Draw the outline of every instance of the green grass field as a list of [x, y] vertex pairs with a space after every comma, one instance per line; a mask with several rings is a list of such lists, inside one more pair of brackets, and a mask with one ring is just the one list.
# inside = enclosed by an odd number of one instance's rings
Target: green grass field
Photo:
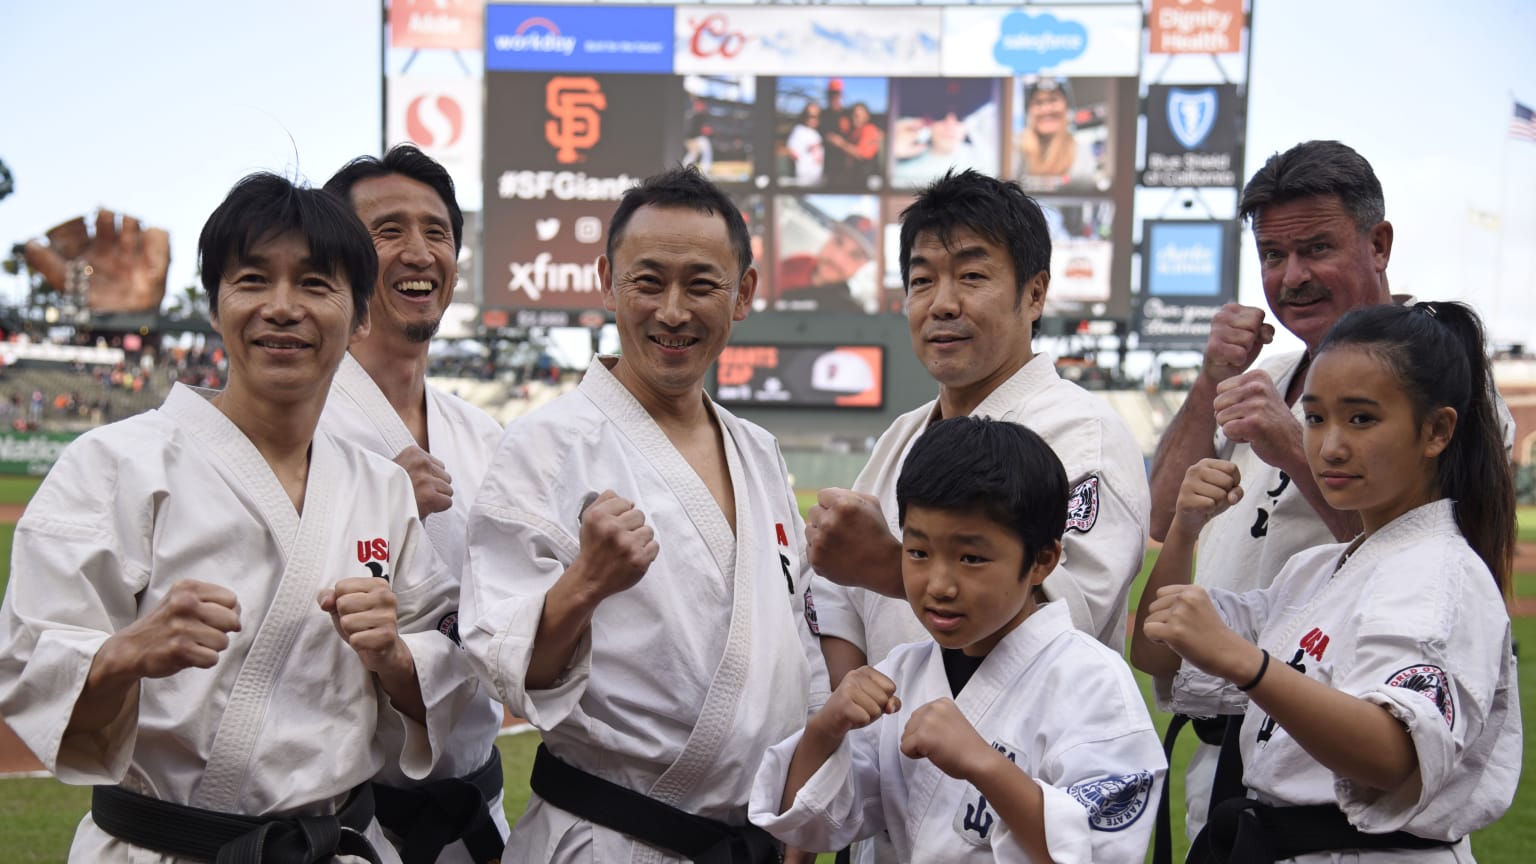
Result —
[[[62, 861], [78, 821], [89, 806], [89, 788], [69, 787], [50, 778], [0, 779], [0, 860], [22, 864]], [[1523, 753], [1522, 781], [1510, 811], [1499, 822], [1473, 836], [1474, 853], [1483, 864], [1515, 864], [1528, 860], [1536, 847], [1536, 746], [1528, 738]], [[506, 737], [500, 741], [506, 786], [505, 808], [511, 823], [525, 809], [529, 792], [526, 783], [539, 737], [532, 733]], [[1174, 755], [1170, 793], [1176, 861], [1184, 855], [1182, 772], [1194, 748], [1194, 735], [1184, 734]], [[1536, 729], [1536, 664], [1523, 663], [1519, 672], [1524, 728]], [[26, 478], [0, 478], [0, 503], [23, 503], [37, 482]], [[1513, 634], [1528, 658], [1536, 652], [1536, 617], [1515, 619]], [[10, 550], [14, 525], [0, 525], [0, 591], [9, 570]], [[1536, 543], [1536, 508], [1527, 507], [1520, 510], [1520, 536], [1523, 541]], [[1536, 572], [1516, 576], [1516, 596], [1536, 596]], [[1131, 602], [1133, 610], [1156, 552], [1148, 551], [1142, 573], [1133, 589]], [[1138, 672], [1136, 677], [1150, 703], [1150, 679]], [[1167, 725], [1168, 717], [1153, 713], [1160, 736]], [[799, 495], [802, 510], [810, 508], [815, 493]], [[830, 864], [831, 855], [820, 856], [817, 864]]]

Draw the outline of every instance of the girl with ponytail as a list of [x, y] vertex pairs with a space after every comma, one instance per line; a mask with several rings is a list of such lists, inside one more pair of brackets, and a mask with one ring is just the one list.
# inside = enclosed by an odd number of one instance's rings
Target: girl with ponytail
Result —
[[1318, 348], [1302, 394], [1307, 462], [1330, 506], [1358, 512], [1365, 530], [1350, 543], [1318, 547], [1294, 555], [1270, 587], [1241, 595], [1187, 584], [1199, 528], [1242, 495], [1235, 465], [1207, 459], [1191, 467], [1181, 487], [1174, 521], [1138, 610], [1131, 660], [1153, 676], [1181, 713], [1196, 714], [1234, 686], [1251, 700], [1239, 733], [1222, 749], [1241, 752], [1243, 773], [1224, 802], [1218, 787], [1208, 826], [1191, 849], [1191, 861], [1337, 862], [1340, 849], [1362, 860], [1472, 862], [1468, 834], [1497, 820], [1513, 801], [1521, 759], [1519, 704], [1505, 603], [1515, 533], [1512, 471], [1502, 443], [1480, 321], [1471, 309], [1458, 303], [1427, 303], [1409, 307], [1385, 305], [1356, 310], [1342, 317]]

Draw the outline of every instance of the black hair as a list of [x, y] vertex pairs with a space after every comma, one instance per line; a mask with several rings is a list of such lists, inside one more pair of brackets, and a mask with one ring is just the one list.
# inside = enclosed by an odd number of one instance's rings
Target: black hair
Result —
[[[919, 234], [931, 232], [948, 248], [957, 229], [967, 229], [999, 248], [1007, 250], [1013, 266], [1016, 283], [1016, 307], [1023, 300], [1026, 284], [1039, 273], [1049, 271], [1052, 251], [1052, 242], [1044, 215], [1038, 203], [1015, 182], [1002, 180], [968, 169], [958, 172], [951, 170], [921, 191], [914, 202], [901, 213], [900, 268], [904, 286], [910, 286], [910, 265], [912, 248]], [[1040, 326], [1038, 318], [1032, 325], [1032, 335], [1037, 334]]]
[[324, 185], [325, 190], [352, 204], [351, 193], [354, 186], [361, 181], [396, 174], [404, 176], [427, 185], [437, 193], [448, 211], [456, 252], [461, 251], [464, 217], [456, 198], [454, 183], [450, 174], [441, 164], [411, 144], [403, 143], [391, 148], [383, 157], [363, 156], [353, 159], [336, 172]]
[[1265, 205], [1287, 203], [1294, 200], [1316, 197], [1336, 197], [1351, 217], [1359, 232], [1366, 233], [1385, 219], [1385, 207], [1382, 187], [1369, 162], [1353, 149], [1337, 141], [1315, 140], [1301, 143], [1282, 153], [1272, 155], [1244, 187], [1239, 205], [1240, 218], [1252, 220]]
[[200, 236], [198, 250], [202, 283], [213, 312], [217, 314], [220, 286], [226, 267], [247, 259], [256, 244], [290, 233], [301, 235], [308, 245], [310, 260], [317, 269], [347, 279], [353, 298], [353, 325], [358, 326], [367, 318], [369, 302], [373, 294], [377, 272], [377, 256], [368, 231], [346, 203], [326, 191], [299, 186], [285, 178], [268, 172], [258, 172], [239, 180], [205, 223]]
[[1044, 550], [1064, 535], [1069, 495], [1065, 469], [1051, 447], [1035, 432], [1016, 423], [969, 416], [942, 420], [929, 427], [913, 445], [901, 469], [896, 491], [899, 524], [904, 525], [908, 507], [976, 511], [1015, 534], [1024, 545], [1026, 571]]
[[745, 221], [737, 207], [719, 187], [703, 175], [695, 165], [677, 166], [646, 178], [625, 192], [609, 223], [605, 252], [611, 264], [623, 233], [634, 213], [643, 206], [663, 208], [688, 208], [705, 214], [721, 216], [726, 225], [730, 242], [738, 262], [738, 279], [743, 278], [753, 262], [750, 236]]
[[1458, 416], [1450, 443], [1436, 460], [1439, 494], [1454, 501], [1457, 527], [1489, 568], [1502, 590], [1508, 587], [1515, 534], [1514, 486], [1512, 467], [1506, 453], [1493, 399], [1494, 387], [1480, 318], [1469, 306], [1454, 302], [1426, 302], [1412, 306], [1380, 305], [1354, 310], [1341, 317], [1318, 348], [1319, 356], [1333, 348], [1356, 347], [1379, 359], [1398, 381], [1414, 407], [1416, 421], [1422, 422], [1433, 409], [1452, 407]]

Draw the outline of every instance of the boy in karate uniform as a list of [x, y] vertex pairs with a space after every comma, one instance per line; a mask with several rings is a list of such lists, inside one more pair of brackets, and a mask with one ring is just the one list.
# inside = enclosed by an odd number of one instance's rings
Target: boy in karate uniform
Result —
[[902, 575], [908, 602], [935, 641], [900, 646], [875, 668], [863, 667], [847, 675], [826, 705], [809, 720], [805, 729], [769, 750], [755, 778], [749, 817], [781, 840], [807, 850], [831, 850], [887, 829], [902, 861], [1133, 861], [1145, 855], [1166, 761], [1129, 669], [1119, 655], [1073, 627], [1064, 602], [1039, 603], [1037, 588], [1060, 559], [1069, 488], [1061, 461], [1035, 432], [1011, 423], [962, 416], [937, 423], [914, 444], [896, 487], [903, 537]]

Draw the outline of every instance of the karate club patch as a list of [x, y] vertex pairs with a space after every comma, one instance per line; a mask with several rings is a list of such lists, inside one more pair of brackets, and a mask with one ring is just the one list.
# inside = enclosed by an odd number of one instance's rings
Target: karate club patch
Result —
[[1154, 777], [1149, 771], [1126, 775], [1104, 777], [1069, 787], [1066, 791], [1088, 811], [1090, 827], [1095, 830], [1110, 832], [1122, 830], [1135, 823], [1147, 808], [1150, 801]]
[[1095, 475], [1089, 477], [1071, 490], [1069, 497], [1066, 530], [1076, 530], [1082, 533], [1087, 533], [1095, 526], [1099, 511], [1099, 493], [1100, 479]]
[[1440, 667], [1425, 664], [1406, 667], [1392, 674], [1386, 682], [1388, 686], [1398, 687], [1420, 693], [1433, 702], [1450, 728], [1454, 729], [1455, 710], [1447, 675]]
[[462, 644], [458, 624], [458, 612], [454, 611], [441, 618], [437, 624], [436, 629], [443, 635], [450, 639], [457, 645], [462, 648]]
[[811, 588], [807, 587], [804, 593], [804, 599], [805, 607], [804, 616], [809, 630], [812, 635], [819, 636], [820, 634], [818, 618]]

